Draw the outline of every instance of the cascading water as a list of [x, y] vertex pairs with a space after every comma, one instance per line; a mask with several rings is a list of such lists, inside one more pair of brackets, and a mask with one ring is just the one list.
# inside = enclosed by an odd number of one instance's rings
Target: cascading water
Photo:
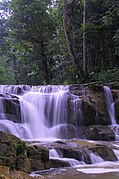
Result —
[[104, 88], [106, 100], [107, 109], [111, 120], [111, 124], [116, 124], [115, 114], [115, 110], [114, 105], [112, 93], [109, 87], [108, 86], [104, 86]]
[[[59, 86], [37, 86], [31, 87], [23, 85], [17, 86], [6, 86], [2, 85], [0, 88], [1, 97], [0, 98], [0, 130], [13, 134], [22, 139], [29, 140], [33, 140], [37, 143], [39, 141], [44, 141], [49, 144], [49, 140], [55, 140], [60, 139], [69, 139], [77, 137], [78, 126], [83, 124], [82, 99], [77, 96], [70, 93], [68, 87], [63, 85]], [[74, 147], [74, 143], [70, 148], [68, 155], [65, 156], [62, 150], [64, 150], [65, 155], [68, 152], [67, 148], [61, 148], [61, 153], [59, 153], [58, 146], [54, 149], [52, 145], [49, 149], [50, 158], [58, 159], [59, 160], [68, 162], [70, 167], [71, 166], [79, 165], [79, 171], [84, 171], [85, 166], [87, 168], [87, 164], [83, 158], [81, 159], [75, 158], [78, 153], [78, 148], [73, 156], [73, 150], [70, 150]], [[104, 87], [107, 101], [107, 107], [111, 121], [112, 125], [111, 126], [114, 130], [118, 129], [118, 125], [116, 123], [114, 112], [114, 105], [112, 95], [108, 87]], [[87, 154], [93, 163], [90, 167], [92, 173], [93, 167], [99, 164], [99, 165], [102, 170], [105, 161], [98, 155], [92, 151]], [[4, 110], [4, 108], [7, 104], [10, 98], [12, 102], [13, 99], [13, 108], [16, 104], [19, 110], [11, 109], [16, 112], [9, 116], [7, 112], [8, 108]], [[114, 152], [119, 158], [119, 151], [117, 148]], [[82, 96], [86, 96], [86, 92], [82, 92]], [[8, 99], [8, 100], [4, 101], [3, 105], [3, 98]], [[88, 145], [83, 140], [84, 146]], [[118, 139], [118, 132], [115, 133]], [[70, 157], [70, 153], [72, 158], [64, 158], [66, 157]], [[63, 141], [61, 140], [59, 142], [63, 143]], [[66, 147], [69, 145], [66, 143]]]
[[115, 140], [119, 140], [119, 126], [116, 121], [115, 112], [115, 102], [114, 104], [112, 93], [110, 87], [106, 86], [104, 86], [104, 90], [106, 99], [106, 103], [108, 112], [111, 122], [111, 127], [113, 130], [115, 134]]
[[[41, 138], [39, 139], [62, 138], [67, 138], [68, 133], [72, 133], [74, 138], [75, 136], [76, 138], [76, 129], [77, 125], [76, 118], [76, 109], [77, 107], [80, 111], [83, 109], [80, 109], [81, 103], [81, 98], [80, 100], [78, 96], [75, 96], [69, 93], [68, 86], [62, 86], [64, 85], [58, 86], [35, 86], [31, 88], [27, 86], [27, 87], [20, 85], [22, 86], [11, 86], [11, 90], [9, 85], [7, 90], [7, 87], [2, 85], [0, 89], [1, 93], [5, 88], [5, 93], [10, 93], [12, 96], [12, 92], [18, 99], [20, 104], [21, 122], [17, 123], [11, 122], [6, 119], [0, 121], [2, 125], [1, 130], [9, 131], [11, 133], [23, 139], [36, 139]], [[67, 118], [68, 112], [67, 110], [69, 101], [69, 99], [72, 106], [71, 112], [75, 115], [74, 121], [68, 123]], [[22, 95], [18, 95], [18, 91], [21, 92]], [[2, 103], [1, 101], [1, 105], [2, 107]], [[7, 125], [8, 122], [8, 127]]]

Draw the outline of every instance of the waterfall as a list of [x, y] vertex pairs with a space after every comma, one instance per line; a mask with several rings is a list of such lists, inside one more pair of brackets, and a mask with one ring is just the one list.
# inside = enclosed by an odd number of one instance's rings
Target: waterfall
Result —
[[[1, 126], [0, 130], [5, 131], [7, 131], [23, 139], [42, 139], [46, 140], [56, 138], [56, 139], [61, 138], [59, 139], [73, 138], [77, 136], [76, 132], [77, 130], [77, 120], [81, 120], [82, 118], [82, 111], [81, 100], [79, 97], [69, 93], [69, 89], [68, 86], [61, 85], [57, 86], [56, 85], [50, 86], [52, 85], [44, 86], [34, 86], [30, 88], [29, 86], [25, 85], [16, 86], [14, 85], [9, 86], [5, 85], [6, 86], [2, 85], [0, 87], [0, 91], [2, 94], [5, 90], [6, 99], [8, 96], [14, 100], [12, 94], [14, 94], [14, 97], [19, 101], [20, 109], [19, 113], [20, 117], [20, 121], [8, 121], [7, 118], [1, 118], [0, 122]], [[1, 99], [0, 103], [1, 109], [0, 114], [4, 113], [3, 104]], [[71, 119], [70, 120], [70, 115], [75, 116]], [[69, 107], [70, 109], [70, 114], [69, 113]], [[18, 116], [15, 117], [18, 118]]]
[[111, 124], [116, 124], [115, 113], [115, 109], [113, 99], [112, 93], [109, 87], [108, 86], [104, 86], [105, 95], [106, 99], [107, 111], [108, 109], [109, 116], [111, 120]]
[[95, 153], [91, 152], [90, 151], [90, 155], [89, 155], [91, 159], [92, 164], [95, 163], [99, 163], [104, 161], [100, 156]]
[[111, 90], [108, 86], [104, 86], [104, 90], [106, 99], [106, 103], [109, 116], [111, 120], [111, 126], [110, 126], [113, 130], [115, 134], [115, 140], [119, 140], [119, 126], [116, 121], [115, 112], [115, 103], [114, 103], [112, 94]]

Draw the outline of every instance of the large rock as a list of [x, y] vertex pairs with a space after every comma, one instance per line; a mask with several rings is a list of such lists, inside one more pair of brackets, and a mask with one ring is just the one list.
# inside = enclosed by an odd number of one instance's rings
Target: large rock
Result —
[[[91, 84], [78, 85], [74, 85], [70, 86], [70, 91], [71, 93], [79, 96], [82, 100], [82, 107], [83, 121], [82, 125], [86, 125], [87, 126], [96, 124], [97, 125], [107, 125], [111, 124], [111, 121], [109, 120], [108, 115], [105, 99], [104, 91], [103, 86], [102, 84], [90, 83]], [[78, 120], [79, 122], [79, 119]]]
[[93, 125], [91, 126], [90, 126], [86, 129], [85, 134], [85, 138], [91, 140], [107, 141], [113, 141], [115, 140], [115, 136], [114, 132], [110, 127], [106, 126], [102, 126], [98, 125], [99, 126]]
[[3, 106], [3, 111], [5, 115], [5, 119], [11, 120], [11, 121], [19, 123], [21, 122], [21, 112], [19, 100], [17, 97], [13, 98], [9, 97], [11, 98], [7, 98], [6, 96], [4, 97], [3, 97], [0, 99]]
[[87, 100], [83, 99], [82, 100], [82, 104], [83, 118], [83, 123], [81, 123], [85, 126], [87, 126], [95, 124], [98, 116], [96, 115], [98, 115], [98, 111], [96, 110], [98, 110], [95, 104]]
[[[70, 145], [70, 142], [57, 142], [59, 141], [49, 144], [44, 144], [50, 149], [48, 150], [53, 149], [54, 149], [59, 153], [61, 153], [63, 158], [68, 158], [72, 159], [71, 158], [75, 159], [79, 161], [83, 161], [88, 164], [92, 163], [91, 162], [89, 155], [87, 153], [86, 149], [84, 149], [80, 146], [76, 147], [78, 146], [72, 145], [74, 146]], [[61, 167], [61, 163], [60, 161], [60, 166], [58, 167]], [[65, 164], [63, 163], [62, 163], [63, 165]]]
[[68, 161], [66, 161], [59, 159], [57, 159], [53, 158], [55, 159], [51, 158], [50, 161], [51, 168], [57, 168], [66, 167], [70, 167], [70, 165]]
[[5, 133], [0, 131], [0, 165], [9, 166], [11, 170], [12, 169], [15, 169], [20, 170], [26, 172], [30, 172], [30, 163], [28, 159], [27, 158], [26, 147], [25, 142], [22, 141], [18, 138], [10, 134]]
[[101, 145], [97, 144], [97, 145], [92, 147], [92, 146], [87, 148], [92, 151], [93, 151], [93, 152], [98, 154], [103, 160], [108, 161], [117, 161], [118, 160], [117, 157], [114, 152], [110, 147], [105, 145]]
[[41, 147], [34, 145], [30, 145], [32, 146], [27, 146], [27, 155], [30, 160], [30, 167], [31, 171], [40, 170], [46, 169], [50, 168], [49, 155], [49, 151], [46, 147], [40, 146]]
[[6, 133], [0, 131], [0, 165], [7, 166], [12, 170], [14, 169], [28, 173], [34, 170], [37, 170], [46, 169], [50, 167], [49, 164], [49, 152], [47, 148], [45, 147], [32, 146], [28, 146], [25, 142], [22, 141], [18, 138], [13, 135]]
[[92, 151], [92, 152], [97, 154], [98, 155], [105, 161], [116, 161], [118, 160], [117, 157], [114, 152], [112, 148], [112, 146], [108, 146], [108, 144], [106, 144], [100, 143], [100, 144], [92, 142], [81, 140], [73, 140], [69, 143], [71, 144], [71, 142], [73, 146], [74, 145], [80, 148], [80, 145], [83, 149], [87, 150], [87, 152], [89, 155], [90, 157], [90, 151]]

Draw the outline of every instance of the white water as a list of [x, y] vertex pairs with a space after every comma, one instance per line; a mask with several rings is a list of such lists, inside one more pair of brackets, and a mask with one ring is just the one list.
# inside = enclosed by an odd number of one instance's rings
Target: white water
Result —
[[99, 163], [104, 161], [100, 156], [95, 153], [91, 152], [89, 156], [90, 156], [92, 164], [93, 163]]
[[[5, 131], [7, 127], [8, 128], [10, 128], [6, 130], [8, 131], [13, 134], [20, 137], [22, 139], [40, 139], [45, 140], [49, 138], [67, 138], [68, 133], [72, 133], [73, 136], [76, 137], [77, 117], [76, 110], [77, 112], [79, 108], [80, 114], [82, 113], [81, 104], [81, 99], [79, 99], [79, 97], [69, 93], [68, 86], [62, 86], [64, 85], [58, 86], [35, 86], [31, 88], [28, 86], [16, 86], [12, 85], [12, 86], [3, 85], [1, 86], [0, 87], [0, 92], [4, 92], [8, 94], [8, 93], [17, 95], [19, 99], [21, 111], [21, 123], [17, 123], [12, 122], [12, 124], [8, 121], [6, 121], [6, 118], [0, 118], [5, 120], [0, 121], [2, 125], [1, 130]], [[70, 109], [74, 115], [74, 121], [69, 122], [68, 124], [67, 117], [67, 113], [68, 103], [69, 97], [72, 104], [72, 109]], [[2, 102], [0, 99], [0, 105], [1, 109], [0, 114], [4, 114], [4, 111]], [[21, 125], [25, 132], [21, 132]], [[21, 95], [18, 95], [18, 91], [21, 92]], [[80, 117], [77, 119], [81, 120]], [[7, 123], [8, 122], [8, 126], [6, 127]], [[82, 115], [80, 115], [81, 117], [82, 119]], [[17, 129], [16, 131], [16, 127], [17, 125]]]
[[107, 109], [111, 120], [111, 124], [116, 124], [115, 114], [115, 110], [113, 98], [112, 93], [109, 87], [108, 86], [104, 86], [104, 88], [106, 100]]
[[[71, 132], [73, 132], [75, 138], [76, 137], [77, 129], [77, 122], [81, 125], [83, 120], [82, 107], [82, 100], [78, 97], [69, 93], [67, 86], [39, 86], [37, 87], [32, 87], [31, 90], [28, 86], [28, 90], [22, 90], [23, 93], [19, 96], [17, 95], [18, 99], [19, 98], [21, 110], [21, 123], [16, 123], [8, 120], [1, 115], [4, 115], [4, 110], [2, 100], [0, 100], [0, 112], [1, 116], [0, 125], [0, 130], [8, 132], [17, 136], [21, 138], [21, 139], [34, 140], [46, 141], [55, 140], [59, 138], [65, 138]], [[90, 157], [93, 164], [92, 165], [88, 165], [83, 162], [80, 162], [74, 159], [64, 158], [63, 159], [62, 154], [53, 149], [51, 149], [50, 153], [50, 157], [57, 158], [61, 160], [68, 161], [71, 167], [77, 165], [78, 169], [76, 170], [86, 173], [97, 173], [115, 171], [119, 170], [119, 162], [107, 162], [94, 153], [90, 153]], [[107, 106], [108, 110], [111, 120], [113, 128], [115, 128], [115, 131], [118, 131], [118, 126], [116, 123], [114, 109], [114, 105], [112, 95], [107, 87], [104, 88], [106, 92]], [[8, 93], [17, 94], [18, 90], [18, 87], [11, 88], [3, 85], [0, 89], [1, 93], [5, 92]], [[69, 97], [71, 104], [71, 109], [74, 116], [72, 123], [68, 123], [67, 118], [67, 110]], [[115, 153], [119, 160], [119, 150], [114, 150]], [[79, 121], [77, 121], [77, 116], [80, 116]], [[98, 167], [95, 170], [94, 167]]]
[[104, 86], [105, 95], [106, 99], [106, 103], [109, 116], [111, 120], [111, 126], [110, 126], [113, 130], [115, 134], [115, 140], [119, 140], [119, 126], [116, 121], [115, 112], [115, 103], [114, 103], [112, 94], [111, 90], [108, 86]]

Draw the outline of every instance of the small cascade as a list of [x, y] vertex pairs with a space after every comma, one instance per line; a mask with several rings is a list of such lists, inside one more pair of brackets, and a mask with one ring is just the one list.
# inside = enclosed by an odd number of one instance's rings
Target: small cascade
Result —
[[70, 167], [75, 166], [80, 164], [84, 162], [82, 162], [72, 158], [63, 158], [63, 156], [61, 152], [59, 152], [55, 149], [51, 149], [49, 154], [50, 158], [51, 159], [55, 159], [66, 162], [70, 165], [68, 166], [72, 166]]
[[0, 119], [5, 119], [5, 115], [3, 102], [3, 98], [1, 96], [0, 99]]
[[0, 93], [16, 94], [19, 94], [17, 95], [21, 94], [25, 93], [23, 92], [30, 91], [31, 90], [30, 86], [26, 85], [0, 85]]
[[108, 86], [104, 86], [104, 88], [106, 100], [107, 109], [111, 120], [111, 124], [116, 124], [115, 113], [115, 109], [113, 99], [112, 93], [109, 87]]
[[49, 153], [50, 158], [62, 158], [63, 157], [62, 153], [58, 151], [55, 149], [51, 149], [50, 148]]
[[100, 156], [95, 153], [91, 152], [90, 155], [89, 154], [92, 164], [95, 163], [97, 163], [104, 162], [104, 161]]
[[108, 86], [104, 86], [105, 95], [106, 99], [107, 111], [108, 109], [109, 116], [111, 120], [111, 126], [110, 126], [113, 130], [115, 134], [115, 140], [119, 140], [119, 126], [116, 121], [115, 112], [115, 104], [113, 100], [113, 98], [111, 90]]

